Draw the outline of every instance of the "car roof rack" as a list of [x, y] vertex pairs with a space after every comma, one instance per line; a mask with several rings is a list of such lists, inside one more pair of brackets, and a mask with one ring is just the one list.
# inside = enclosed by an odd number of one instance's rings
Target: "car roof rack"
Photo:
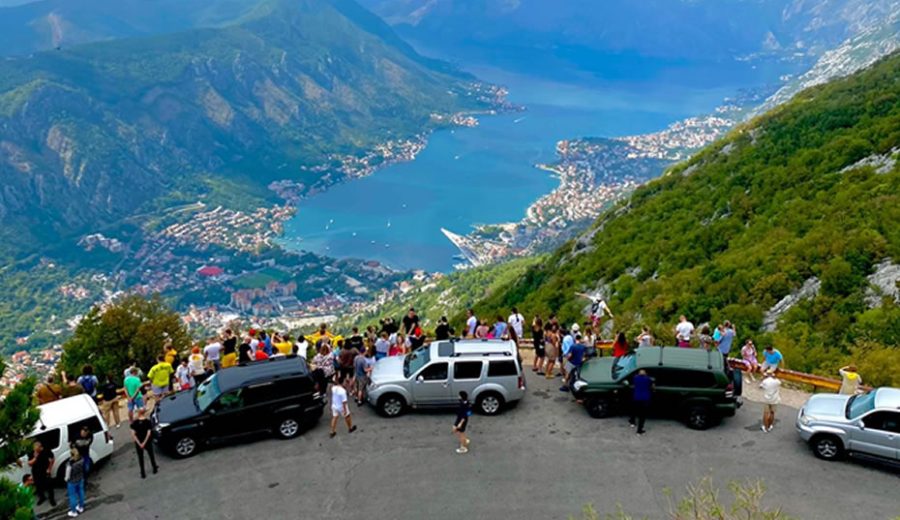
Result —
[[661, 346], [659, 351], [659, 355], [658, 366], [662, 367], [664, 365], [663, 360], [663, 355], [665, 348], [665, 346]]
[[712, 360], [711, 362], [712, 356], [712, 350], [707, 350], [707, 368], [708, 370], [712, 370]]

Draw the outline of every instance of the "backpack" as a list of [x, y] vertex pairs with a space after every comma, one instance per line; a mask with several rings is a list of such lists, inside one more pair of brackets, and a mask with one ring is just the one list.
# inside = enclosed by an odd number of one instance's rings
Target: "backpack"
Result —
[[96, 391], [96, 378], [93, 376], [84, 375], [78, 378], [78, 382], [83, 388], [86, 394], [93, 396]]

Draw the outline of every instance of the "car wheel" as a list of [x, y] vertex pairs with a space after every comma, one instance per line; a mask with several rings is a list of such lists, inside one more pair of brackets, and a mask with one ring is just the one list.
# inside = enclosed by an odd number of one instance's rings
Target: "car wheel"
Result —
[[820, 435], [813, 438], [810, 443], [816, 456], [821, 459], [831, 461], [838, 460], [842, 458], [844, 454], [844, 448], [842, 442], [836, 437], [832, 435]]
[[612, 412], [611, 402], [605, 398], [595, 398], [589, 400], [586, 405], [588, 413], [591, 417], [598, 419], [609, 417]]
[[284, 417], [276, 424], [276, 434], [283, 439], [290, 439], [295, 437], [301, 432], [301, 426], [299, 421], [293, 417]]
[[199, 445], [196, 439], [190, 436], [181, 436], [172, 444], [172, 451], [175, 456], [179, 458], [186, 458], [194, 455], [198, 451]]
[[696, 430], [704, 430], [709, 428], [712, 424], [712, 417], [709, 408], [705, 406], [695, 406], [690, 408], [688, 412], [686, 421], [689, 428]]
[[480, 395], [477, 400], [477, 408], [483, 415], [491, 416], [499, 414], [502, 410], [504, 402], [502, 396], [494, 392], [487, 392]]
[[400, 416], [404, 411], [406, 407], [405, 401], [399, 394], [388, 394], [383, 396], [378, 400], [377, 409], [379, 413], [385, 417], [391, 418]]

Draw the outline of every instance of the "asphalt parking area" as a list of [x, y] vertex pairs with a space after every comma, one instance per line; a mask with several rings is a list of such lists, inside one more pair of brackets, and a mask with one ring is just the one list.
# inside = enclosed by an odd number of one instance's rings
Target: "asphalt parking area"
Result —
[[[792, 516], [805, 519], [892, 518], [900, 516], [900, 468], [861, 461], [830, 463], [816, 459], [798, 438], [792, 425], [797, 411], [783, 406], [774, 432], [760, 432], [761, 405], [749, 403], [721, 425], [704, 432], [690, 430], [676, 420], [648, 420], [646, 436], [637, 437], [624, 418], [592, 419], [552, 382], [528, 375], [528, 395], [519, 405], [494, 418], [474, 416], [469, 430], [472, 440], [469, 454], [456, 455], [452, 412], [413, 412], [393, 420], [380, 418], [370, 408], [351, 405], [359, 431], [348, 435], [345, 428], [333, 439], [328, 438], [327, 416], [296, 440], [284, 441], [267, 438], [207, 450], [186, 461], [159, 456], [160, 473], [141, 481], [135, 455], [125, 427], [115, 431], [118, 447], [112, 459], [100, 467], [89, 485], [86, 518], [109, 519], [283, 519], [478, 519], [483, 518], [566, 519], [591, 502], [602, 512], [614, 512], [617, 502], [636, 517], [663, 518], [665, 510], [664, 487], [680, 493], [686, 484], [711, 474], [727, 496], [727, 481], [762, 478], [768, 487], [767, 504], [781, 506]], [[40, 518], [64, 518], [66, 510], [61, 506], [45, 515]], [[57, 490], [57, 497], [64, 503], [64, 490]]]

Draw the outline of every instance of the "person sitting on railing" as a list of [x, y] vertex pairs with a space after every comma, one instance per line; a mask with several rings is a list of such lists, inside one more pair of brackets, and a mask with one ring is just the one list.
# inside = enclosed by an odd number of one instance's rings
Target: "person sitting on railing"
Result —
[[860, 392], [860, 388], [862, 384], [862, 377], [858, 374], [856, 366], [853, 363], [840, 369], [839, 372], [842, 378], [841, 386], [839, 390], [839, 394], [848, 395], [854, 395]]

